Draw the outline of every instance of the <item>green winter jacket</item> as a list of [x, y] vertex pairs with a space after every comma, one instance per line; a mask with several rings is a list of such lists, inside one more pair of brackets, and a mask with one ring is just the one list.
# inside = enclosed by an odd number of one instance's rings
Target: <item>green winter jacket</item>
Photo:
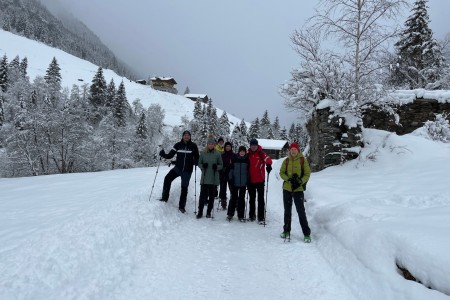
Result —
[[[291, 184], [288, 180], [295, 172], [300, 178], [301, 174], [301, 157], [304, 157], [302, 153], [301, 152], [295, 157], [289, 156], [284, 160], [280, 169], [280, 176], [284, 181], [283, 185], [283, 189], [292, 192]], [[303, 171], [303, 176], [299, 179], [301, 180], [300, 187], [293, 192], [304, 191], [303, 187], [302, 185], [308, 181], [310, 177], [311, 172], [308, 161], [304, 158]]]
[[[220, 152], [215, 149], [211, 150], [206, 150], [201, 153], [199, 160], [198, 165], [202, 171], [202, 174], [200, 184], [204, 184], [219, 185], [220, 182], [219, 173], [218, 171], [222, 170], [223, 164]], [[217, 169], [215, 172], [212, 168], [213, 164], [217, 164]], [[208, 165], [206, 169], [203, 167], [204, 163], [207, 163]]]

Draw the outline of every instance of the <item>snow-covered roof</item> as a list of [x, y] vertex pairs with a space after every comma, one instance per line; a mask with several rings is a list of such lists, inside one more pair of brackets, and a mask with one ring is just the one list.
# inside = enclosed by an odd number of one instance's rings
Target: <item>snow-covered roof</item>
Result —
[[173, 81], [176, 85], [176, 82], [174, 78], [172, 77], [152, 77], [151, 80], [154, 81]]
[[263, 139], [257, 139], [258, 143], [263, 149], [274, 150], [281, 150], [288, 142], [285, 140], [281, 140]]
[[198, 98], [202, 98], [202, 99], [206, 97], [207, 98], [209, 97], [205, 94], [185, 94], [184, 97], [197, 99]]

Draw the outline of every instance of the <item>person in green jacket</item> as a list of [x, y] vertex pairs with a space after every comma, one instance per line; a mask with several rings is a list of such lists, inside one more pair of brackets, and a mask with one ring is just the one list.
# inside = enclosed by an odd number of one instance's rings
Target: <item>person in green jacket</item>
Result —
[[283, 231], [280, 236], [285, 239], [290, 237], [292, 213], [292, 204], [294, 201], [304, 237], [304, 241], [307, 243], [311, 242], [311, 231], [308, 224], [304, 203], [304, 190], [311, 174], [310, 168], [308, 162], [301, 151], [299, 145], [296, 143], [292, 143], [289, 148], [289, 156], [284, 160], [280, 169], [280, 177], [284, 180], [283, 187], [284, 217], [284, 222]]
[[200, 154], [198, 166], [199, 166], [202, 172], [200, 184], [201, 184], [200, 196], [199, 203], [197, 218], [202, 218], [204, 205], [206, 201], [208, 202], [206, 218], [211, 218], [211, 212], [213, 208], [214, 204], [214, 194], [220, 182], [219, 175], [218, 171], [222, 170], [223, 164], [220, 152], [215, 149], [215, 139], [210, 136], [207, 141], [207, 145], [205, 150]]

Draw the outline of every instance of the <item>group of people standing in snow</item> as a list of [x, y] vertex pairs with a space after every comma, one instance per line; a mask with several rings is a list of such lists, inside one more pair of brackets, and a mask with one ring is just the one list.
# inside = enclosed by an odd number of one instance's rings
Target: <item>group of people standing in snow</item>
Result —
[[[171, 184], [176, 177], [181, 177], [181, 190], [179, 204], [179, 212], [186, 213], [185, 208], [189, 183], [193, 170], [198, 166], [201, 171], [199, 206], [197, 216], [198, 220], [203, 217], [204, 206], [206, 206], [206, 218], [211, 218], [214, 207], [214, 198], [219, 195], [221, 208], [227, 211], [227, 218], [230, 222], [237, 211], [238, 220], [244, 223], [246, 211], [245, 195], [248, 190], [249, 202], [248, 221], [254, 221], [258, 219], [259, 224], [265, 224], [265, 202], [264, 195], [266, 177], [265, 173], [270, 174], [272, 167], [272, 159], [264, 152], [256, 139], [251, 139], [249, 150], [244, 146], [239, 146], [237, 153], [233, 152], [233, 148], [231, 142], [225, 142], [222, 137], [216, 142], [213, 136], [209, 136], [204, 150], [200, 152], [196, 144], [192, 142], [190, 132], [186, 130], [183, 133], [181, 141], [175, 144], [168, 154], [162, 149], [159, 154], [162, 158], [170, 159], [177, 155], [175, 165], [165, 177], [160, 201], [168, 202]], [[310, 170], [308, 162], [301, 152], [298, 143], [292, 143], [289, 148], [289, 155], [283, 162], [279, 173], [283, 181], [284, 225], [281, 238], [290, 238], [292, 212], [292, 204], [295, 203], [305, 242], [310, 242], [311, 231], [308, 224], [304, 204], [304, 192], [306, 184], [310, 176]], [[227, 204], [227, 186], [230, 193], [230, 200]]]

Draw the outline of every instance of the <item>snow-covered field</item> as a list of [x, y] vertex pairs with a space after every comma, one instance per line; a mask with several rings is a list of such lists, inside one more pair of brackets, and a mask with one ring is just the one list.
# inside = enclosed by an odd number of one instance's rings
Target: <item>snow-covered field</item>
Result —
[[[186, 215], [178, 213], [179, 179], [174, 181], [169, 202], [164, 204], [155, 199], [160, 195], [163, 179], [169, 168], [160, 164], [151, 201], [149, 196], [157, 168], [149, 168], [78, 174], [57, 175], [25, 178], [0, 179], [0, 299], [299, 299], [449, 299], [450, 291], [450, 192], [449, 188], [450, 145], [431, 141], [414, 134], [402, 136], [375, 130], [364, 130], [366, 145], [359, 159], [312, 174], [306, 195], [306, 206], [312, 232], [313, 243], [303, 244], [299, 222], [294, 218], [291, 243], [286, 243], [278, 237], [282, 229], [283, 215], [281, 181], [277, 173], [282, 161], [275, 161], [268, 185], [267, 227], [252, 223], [227, 222], [225, 211], [216, 211], [214, 219], [195, 219], [195, 196], [199, 196], [199, 180], [191, 179]], [[430, 289], [418, 283], [405, 280], [398, 272], [396, 263], [406, 268]]]

